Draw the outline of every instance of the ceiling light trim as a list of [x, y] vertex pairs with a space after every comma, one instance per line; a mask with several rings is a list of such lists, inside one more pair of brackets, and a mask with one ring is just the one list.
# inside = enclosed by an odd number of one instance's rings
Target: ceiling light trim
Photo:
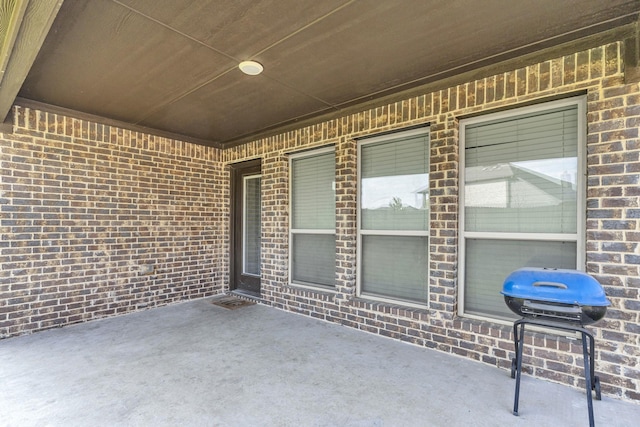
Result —
[[256, 61], [251, 60], [247, 60], [239, 63], [239, 69], [245, 74], [252, 76], [258, 75], [262, 73], [264, 69], [263, 65]]

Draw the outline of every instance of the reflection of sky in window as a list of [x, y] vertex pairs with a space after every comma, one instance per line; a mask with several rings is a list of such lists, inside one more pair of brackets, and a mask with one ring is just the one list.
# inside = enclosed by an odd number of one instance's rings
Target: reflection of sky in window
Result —
[[548, 176], [560, 180], [576, 184], [577, 180], [577, 157], [566, 157], [564, 158], [558, 158], [512, 162], [513, 165], [533, 171], [539, 174]]
[[389, 207], [396, 197], [401, 200], [403, 206], [411, 206], [415, 208], [422, 208], [424, 195], [417, 191], [424, 191], [428, 186], [428, 174], [412, 174], [408, 175], [389, 176], [366, 178], [362, 178], [361, 207], [364, 209], [374, 209], [382, 207]]

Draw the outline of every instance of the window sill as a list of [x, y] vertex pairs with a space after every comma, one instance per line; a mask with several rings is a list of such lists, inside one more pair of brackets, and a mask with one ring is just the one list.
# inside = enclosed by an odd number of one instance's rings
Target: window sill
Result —
[[329, 287], [317, 286], [295, 283], [289, 283], [286, 287], [290, 293], [300, 294], [304, 293], [305, 294], [313, 293], [320, 296], [328, 296], [332, 297], [336, 295], [336, 290]]
[[354, 308], [373, 311], [384, 314], [401, 317], [410, 318], [418, 320], [426, 320], [429, 314], [427, 305], [422, 306], [414, 305], [404, 305], [397, 302], [381, 301], [361, 296], [353, 299], [352, 304]]
[[[466, 314], [454, 320], [454, 328], [486, 335], [498, 336], [501, 338], [512, 340], [513, 324], [520, 319], [515, 319], [510, 321], [505, 319], [499, 319]], [[528, 325], [526, 329], [530, 332], [547, 334], [570, 339], [579, 339], [579, 333], [571, 333], [563, 330], [552, 328], [547, 328], [539, 326]], [[491, 331], [500, 331], [497, 333]]]

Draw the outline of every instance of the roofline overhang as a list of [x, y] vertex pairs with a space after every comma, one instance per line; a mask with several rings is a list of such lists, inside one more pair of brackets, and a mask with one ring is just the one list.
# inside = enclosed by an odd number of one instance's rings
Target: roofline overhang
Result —
[[4, 33], [0, 32], [0, 53], [2, 57], [0, 61], [0, 122], [2, 122], [2, 129], [6, 128], [5, 121], [8, 117], [12, 106], [40, 50], [58, 12], [64, 0], [16, 0], [11, 3], [7, 2], [6, 8], [1, 11], [3, 21], [8, 23]]

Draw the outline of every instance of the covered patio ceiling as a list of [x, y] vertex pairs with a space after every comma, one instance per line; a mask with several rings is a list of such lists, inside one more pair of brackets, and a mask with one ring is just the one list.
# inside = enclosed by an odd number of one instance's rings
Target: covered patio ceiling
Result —
[[[4, 0], [2, 39], [2, 79], [0, 93], [0, 122], [15, 102], [72, 115], [93, 116], [96, 120], [216, 147], [226, 147], [347, 113], [353, 108], [445, 78], [637, 21], [640, 0], [387, 0]], [[237, 65], [248, 58], [262, 63], [265, 71], [257, 76], [244, 75]]]

